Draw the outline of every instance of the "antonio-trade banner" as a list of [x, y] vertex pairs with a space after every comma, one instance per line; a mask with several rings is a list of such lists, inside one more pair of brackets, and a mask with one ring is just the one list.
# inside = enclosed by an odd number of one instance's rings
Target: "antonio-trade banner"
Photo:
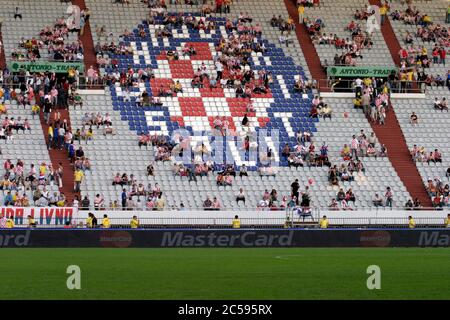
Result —
[[76, 70], [78, 69], [80, 73], [84, 72], [84, 66], [82, 62], [59, 62], [39, 61], [35, 62], [23, 61], [12, 61], [7, 65], [11, 72], [18, 72], [22, 70], [26, 70], [30, 72], [47, 72], [64, 73], [68, 73], [70, 67]]
[[362, 66], [333, 66], [327, 68], [327, 72], [329, 76], [338, 77], [388, 77], [392, 72], [396, 73], [398, 68], [394, 67], [390, 67], [376, 66], [372, 67]]
[[0, 216], [9, 218], [13, 217], [15, 225], [22, 225], [27, 224], [27, 218], [30, 214], [35, 220], [38, 225], [47, 225], [52, 226], [63, 225], [67, 222], [71, 222], [73, 218], [76, 218], [78, 212], [77, 208], [69, 207], [1, 207]]

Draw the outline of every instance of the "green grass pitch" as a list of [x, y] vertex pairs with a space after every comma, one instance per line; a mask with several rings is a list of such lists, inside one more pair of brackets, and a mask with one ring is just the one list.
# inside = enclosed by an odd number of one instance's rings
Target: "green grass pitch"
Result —
[[[302, 248], [214, 249], [2, 249], [0, 255], [2, 270], [0, 274], [0, 299], [290, 299], [450, 299], [450, 250], [445, 248], [365, 248], [341, 248], [306, 249]], [[68, 290], [66, 286], [66, 268], [70, 265], [78, 265], [81, 269], [81, 290]], [[368, 290], [366, 284], [368, 276], [366, 272], [368, 265], [378, 265], [381, 269], [381, 290]]]

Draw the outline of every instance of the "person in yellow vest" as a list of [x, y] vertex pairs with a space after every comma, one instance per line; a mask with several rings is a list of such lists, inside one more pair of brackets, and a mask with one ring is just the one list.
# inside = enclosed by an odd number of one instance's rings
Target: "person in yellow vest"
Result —
[[133, 217], [130, 222], [130, 227], [134, 229], [139, 227], [139, 221], [137, 217], [138, 216], [133, 216]]
[[105, 214], [104, 214], [102, 222], [102, 228], [110, 228], [110, 221], [107, 215]]
[[302, 24], [304, 19], [304, 17], [305, 7], [302, 5], [301, 4], [298, 8], [299, 24]]
[[93, 216], [90, 212], [88, 215], [88, 218], [86, 220], [86, 227], [88, 228], [92, 228], [93, 226]]
[[353, 100], [354, 106], [354, 108], [359, 109], [357, 108], [361, 108], [361, 100], [360, 98], [356, 98]]
[[287, 20], [286, 19], [286, 23], [289, 25], [291, 25], [295, 22], [294, 21], [290, 15]]
[[426, 25], [428, 25], [432, 23], [433, 22], [431, 17], [426, 14], [422, 17], [423, 24], [424, 23]]
[[36, 227], [36, 223], [34, 218], [30, 215], [28, 215], [28, 227], [32, 228]]
[[14, 228], [15, 224], [14, 223], [14, 218], [12, 215], [10, 218], [6, 220], [6, 222], [5, 227], [8, 228], [12, 228], [10, 229]]
[[35, 104], [34, 104], [31, 109], [33, 118], [34, 120], [34, 117], [39, 115], [40, 111], [40, 109], [39, 105]]
[[414, 75], [414, 71], [411, 69], [407, 71], [407, 84], [406, 84], [408, 89], [412, 87], [412, 83]]
[[319, 222], [320, 228], [324, 229], [328, 228], [329, 224], [329, 222], [326, 215], [324, 215], [320, 220]]
[[84, 174], [82, 170], [81, 169], [77, 169], [74, 173], [74, 190], [75, 192], [79, 192], [80, 191], [80, 187], [83, 179], [84, 178]]
[[445, 218], [444, 223], [446, 228], [450, 228], [450, 213], [449, 215], [448, 213], [447, 218]]
[[290, 217], [286, 217], [286, 220], [284, 224], [284, 228], [290, 228], [292, 227], [292, 223], [290, 219]]
[[416, 224], [412, 216], [409, 216], [408, 219], [408, 226], [410, 229], [414, 229], [416, 226]]
[[379, 9], [381, 26], [384, 25], [387, 13], [389, 8], [388, 7], [386, 3], [384, 3]]
[[239, 215], [235, 215], [234, 219], [232, 221], [232, 228], [237, 229], [241, 228], [240, 227], [240, 220], [238, 216]]
[[383, 86], [382, 93], [385, 94], [389, 94], [389, 88], [386, 82]]
[[426, 47], [424, 46], [422, 46], [421, 53], [421, 54], [423, 58], [427, 57], [427, 53], [428, 51]]

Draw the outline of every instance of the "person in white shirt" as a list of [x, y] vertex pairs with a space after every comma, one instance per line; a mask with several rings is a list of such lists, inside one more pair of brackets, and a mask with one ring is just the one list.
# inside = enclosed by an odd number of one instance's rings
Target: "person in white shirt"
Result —
[[351, 155], [353, 159], [357, 159], [358, 157], [359, 141], [357, 140], [355, 135], [354, 134], [350, 143], [351, 151]]
[[434, 108], [436, 109], [440, 109], [441, 101], [436, 97], [434, 101]]
[[125, 92], [123, 94], [123, 98], [125, 102], [129, 102], [130, 100], [130, 93], [128, 87]]
[[239, 204], [239, 201], [243, 201], [245, 206], [245, 194], [243, 188], [240, 188], [238, 193], [236, 195], [236, 203]]

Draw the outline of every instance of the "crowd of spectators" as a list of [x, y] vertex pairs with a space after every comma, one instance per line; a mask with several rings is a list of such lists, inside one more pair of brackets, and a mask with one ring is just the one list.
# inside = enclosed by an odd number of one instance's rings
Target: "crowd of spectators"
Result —
[[35, 61], [41, 59], [41, 50], [46, 48], [51, 60], [62, 61], [82, 61], [84, 58], [84, 49], [80, 39], [71, 43], [67, 43], [70, 31], [64, 18], [59, 18], [53, 25], [44, 27], [39, 33], [39, 38], [32, 37], [31, 39], [22, 38], [19, 43], [18, 48], [12, 52], [12, 59], [22, 61]]
[[[411, 4], [410, 3], [404, 11], [397, 10], [393, 11], [390, 15], [393, 20], [397, 20], [402, 21], [406, 24], [413, 25], [417, 25], [417, 30], [415, 35], [414, 35], [416, 39], [419, 39], [424, 42], [431, 42], [435, 43], [438, 47], [448, 47], [450, 43], [449, 36], [449, 28], [444, 25], [438, 23], [434, 23], [432, 17], [425, 13], [420, 12], [416, 7]], [[410, 35], [406, 34], [404, 39], [409, 41], [407, 42], [413, 43], [414, 39], [410, 33]]]
[[410, 152], [411, 157], [414, 162], [423, 162], [421, 163], [427, 162], [428, 164], [433, 163], [442, 163], [442, 154], [438, 149], [434, 149], [434, 151], [427, 152], [425, 148], [423, 146], [419, 146], [415, 144], [411, 149]]
[[439, 110], [442, 111], [446, 110], [448, 113], [449, 109], [447, 99], [444, 97], [440, 100], [436, 97], [433, 104], [435, 110]]
[[344, 161], [357, 160], [361, 157], [371, 157], [369, 156], [378, 157], [387, 157], [387, 149], [384, 144], [380, 144], [379, 148], [377, 147], [376, 142], [376, 138], [373, 131], [368, 138], [364, 131], [365, 130], [361, 130], [359, 135], [353, 135], [349, 144], [344, 144], [344, 146], [341, 150], [341, 155]]
[[[6, 159], [3, 164], [4, 173], [0, 182], [0, 189], [4, 193], [3, 206], [29, 206], [34, 204], [36, 206], [65, 206], [65, 200], [64, 194], [55, 193], [51, 196], [46, 187], [54, 185], [58, 187], [62, 187], [62, 180], [63, 168], [61, 162], [56, 169], [50, 164], [43, 162], [37, 165], [31, 163], [28, 170], [23, 160], [19, 159], [15, 164], [10, 159]], [[33, 198], [29, 199], [26, 193], [33, 193]]]
[[[440, 178], [435, 178], [433, 179], [428, 179], [426, 186], [426, 189], [432, 201], [433, 207], [437, 208], [450, 207], [450, 188], [448, 183], [444, 184]], [[447, 175], [448, 173], [450, 170], [447, 170]]]

